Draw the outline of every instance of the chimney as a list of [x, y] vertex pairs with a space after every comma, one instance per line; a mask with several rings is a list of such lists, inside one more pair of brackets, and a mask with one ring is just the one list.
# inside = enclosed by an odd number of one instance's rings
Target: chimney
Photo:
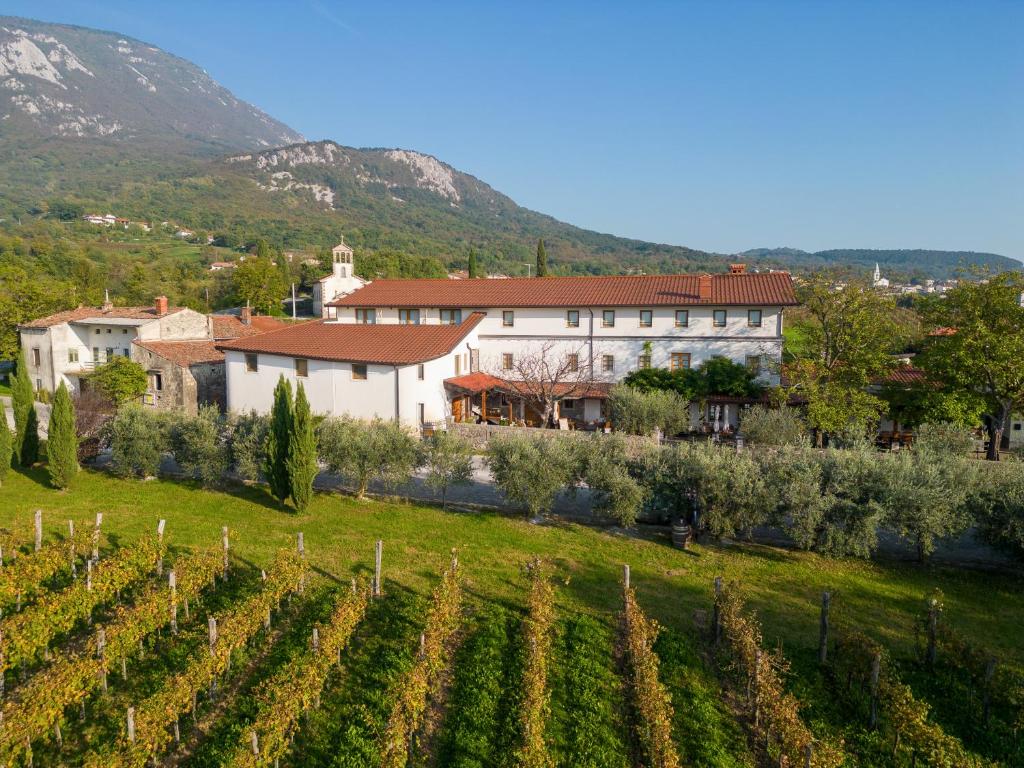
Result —
[[158, 316], [166, 315], [168, 311], [168, 300], [166, 296], [157, 296], [155, 299], [155, 309]]
[[735, 264], [730, 264], [730, 274], [744, 274], [746, 271], [746, 264], [740, 263]]
[[712, 286], [712, 276], [709, 274], [702, 274], [699, 276], [698, 291], [698, 296], [701, 301], [711, 300]]
[[109, 290], [105, 289], [104, 302], [102, 306], [102, 312], [108, 312], [114, 308], [109, 296]]
[[248, 306], [241, 308], [240, 317], [240, 321], [245, 325], [251, 325], [251, 308]]

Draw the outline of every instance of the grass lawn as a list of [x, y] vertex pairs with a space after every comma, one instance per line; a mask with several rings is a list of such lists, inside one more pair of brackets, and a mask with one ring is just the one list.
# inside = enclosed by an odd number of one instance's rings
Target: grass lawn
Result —
[[944, 590], [947, 619], [971, 638], [984, 643], [1008, 663], [1024, 667], [1020, 628], [1024, 610], [1024, 579], [1017, 576], [902, 564], [825, 559], [816, 555], [755, 545], [695, 546], [689, 553], [672, 549], [666, 542], [627, 537], [573, 524], [531, 525], [522, 519], [491, 513], [444, 512], [435, 507], [375, 501], [359, 502], [343, 495], [317, 494], [309, 511], [301, 515], [278, 507], [262, 487], [234, 487], [224, 491], [205, 491], [190, 483], [160, 480], [144, 482], [121, 480], [96, 471], [84, 471], [69, 493], [49, 489], [44, 470], [27, 473], [11, 472], [0, 491], [0, 525], [30, 529], [33, 510], [42, 509], [48, 538], [67, 530], [66, 521], [72, 518], [81, 525], [103, 511], [105, 535], [119, 543], [155, 531], [158, 518], [167, 518], [166, 540], [172, 549], [219, 545], [221, 525], [230, 527], [233, 556], [260, 566], [269, 565], [276, 548], [294, 545], [296, 532], [304, 531], [307, 555], [322, 578], [345, 582], [372, 569], [374, 540], [383, 538], [385, 586], [390, 579], [425, 599], [456, 546], [459, 550], [470, 599], [519, 607], [525, 596], [520, 567], [533, 553], [550, 559], [554, 565], [558, 606], [563, 617], [582, 612], [608, 620], [619, 607], [621, 565], [629, 562], [641, 605], [664, 625], [692, 636], [694, 610], [710, 608], [712, 579], [716, 575], [739, 581], [763, 620], [766, 647], [780, 642], [791, 652], [816, 647], [820, 592], [834, 590], [834, 606], [902, 657], [914, 653], [913, 623], [926, 593], [935, 586]]

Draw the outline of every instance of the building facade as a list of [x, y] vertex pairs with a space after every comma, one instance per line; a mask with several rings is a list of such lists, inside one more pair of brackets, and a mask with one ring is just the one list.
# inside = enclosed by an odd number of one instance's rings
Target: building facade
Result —
[[328, 304], [366, 285], [366, 281], [354, 275], [353, 250], [342, 241], [332, 249], [332, 272], [315, 283], [312, 290], [313, 312], [314, 316], [328, 318]]
[[[729, 274], [645, 276], [520, 278], [501, 280], [376, 280], [324, 304], [325, 321], [219, 346], [225, 353], [228, 409], [268, 412], [279, 376], [302, 382], [315, 412], [398, 419], [411, 425], [466, 417], [492, 418], [491, 405], [503, 419], [525, 418], [520, 387], [513, 385], [525, 358], [562, 366], [574, 374], [582, 371], [590, 384], [583, 395], [570, 397], [566, 409], [588, 424], [598, 421], [603, 389], [642, 367], [693, 368], [714, 357], [723, 357], [756, 370], [764, 384], [777, 384], [781, 360], [784, 309], [797, 303], [789, 273], [748, 274], [742, 265], [734, 265]], [[456, 333], [444, 336], [446, 348], [425, 344], [444, 328]], [[498, 394], [489, 404], [487, 391]], [[362, 377], [353, 378], [354, 364]]]

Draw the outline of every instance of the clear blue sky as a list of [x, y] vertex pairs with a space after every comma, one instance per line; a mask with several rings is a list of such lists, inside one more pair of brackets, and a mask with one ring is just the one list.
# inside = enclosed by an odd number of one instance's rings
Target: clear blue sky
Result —
[[403, 147], [427, 152], [488, 182], [523, 205], [594, 230], [718, 251], [784, 245], [812, 250], [836, 247], [911, 247], [986, 250], [1024, 258], [1024, 2], [718, 1], [694, 2], [342, 2], [335, 0], [280, 2], [6, 1], [3, 12], [114, 30], [151, 42], [199, 64], [224, 85], [306, 135], [356, 146]]

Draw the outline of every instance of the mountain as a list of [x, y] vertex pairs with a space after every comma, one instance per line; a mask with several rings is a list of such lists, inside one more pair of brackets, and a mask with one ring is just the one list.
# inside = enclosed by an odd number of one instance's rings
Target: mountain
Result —
[[834, 249], [812, 252], [785, 247], [781, 248], [758, 248], [745, 251], [739, 256], [752, 262], [769, 266], [778, 266], [800, 271], [839, 267], [851, 272], [860, 272], [867, 276], [877, 263], [885, 276], [906, 278], [927, 277], [938, 279], [952, 278], [975, 267], [996, 271], [1019, 270], [1023, 267], [1020, 261], [1001, 255], [983, 252], [915, 249]]
[[248, 103], [239, 100], [197, 66], [146, 43], [117, 34], [85, 28], [0, 16], [0, 134], [5, 138], [85, 138], [108, 137], [116, 141], [180, 145], [220, 152], [301, 142], [302, 136]]

